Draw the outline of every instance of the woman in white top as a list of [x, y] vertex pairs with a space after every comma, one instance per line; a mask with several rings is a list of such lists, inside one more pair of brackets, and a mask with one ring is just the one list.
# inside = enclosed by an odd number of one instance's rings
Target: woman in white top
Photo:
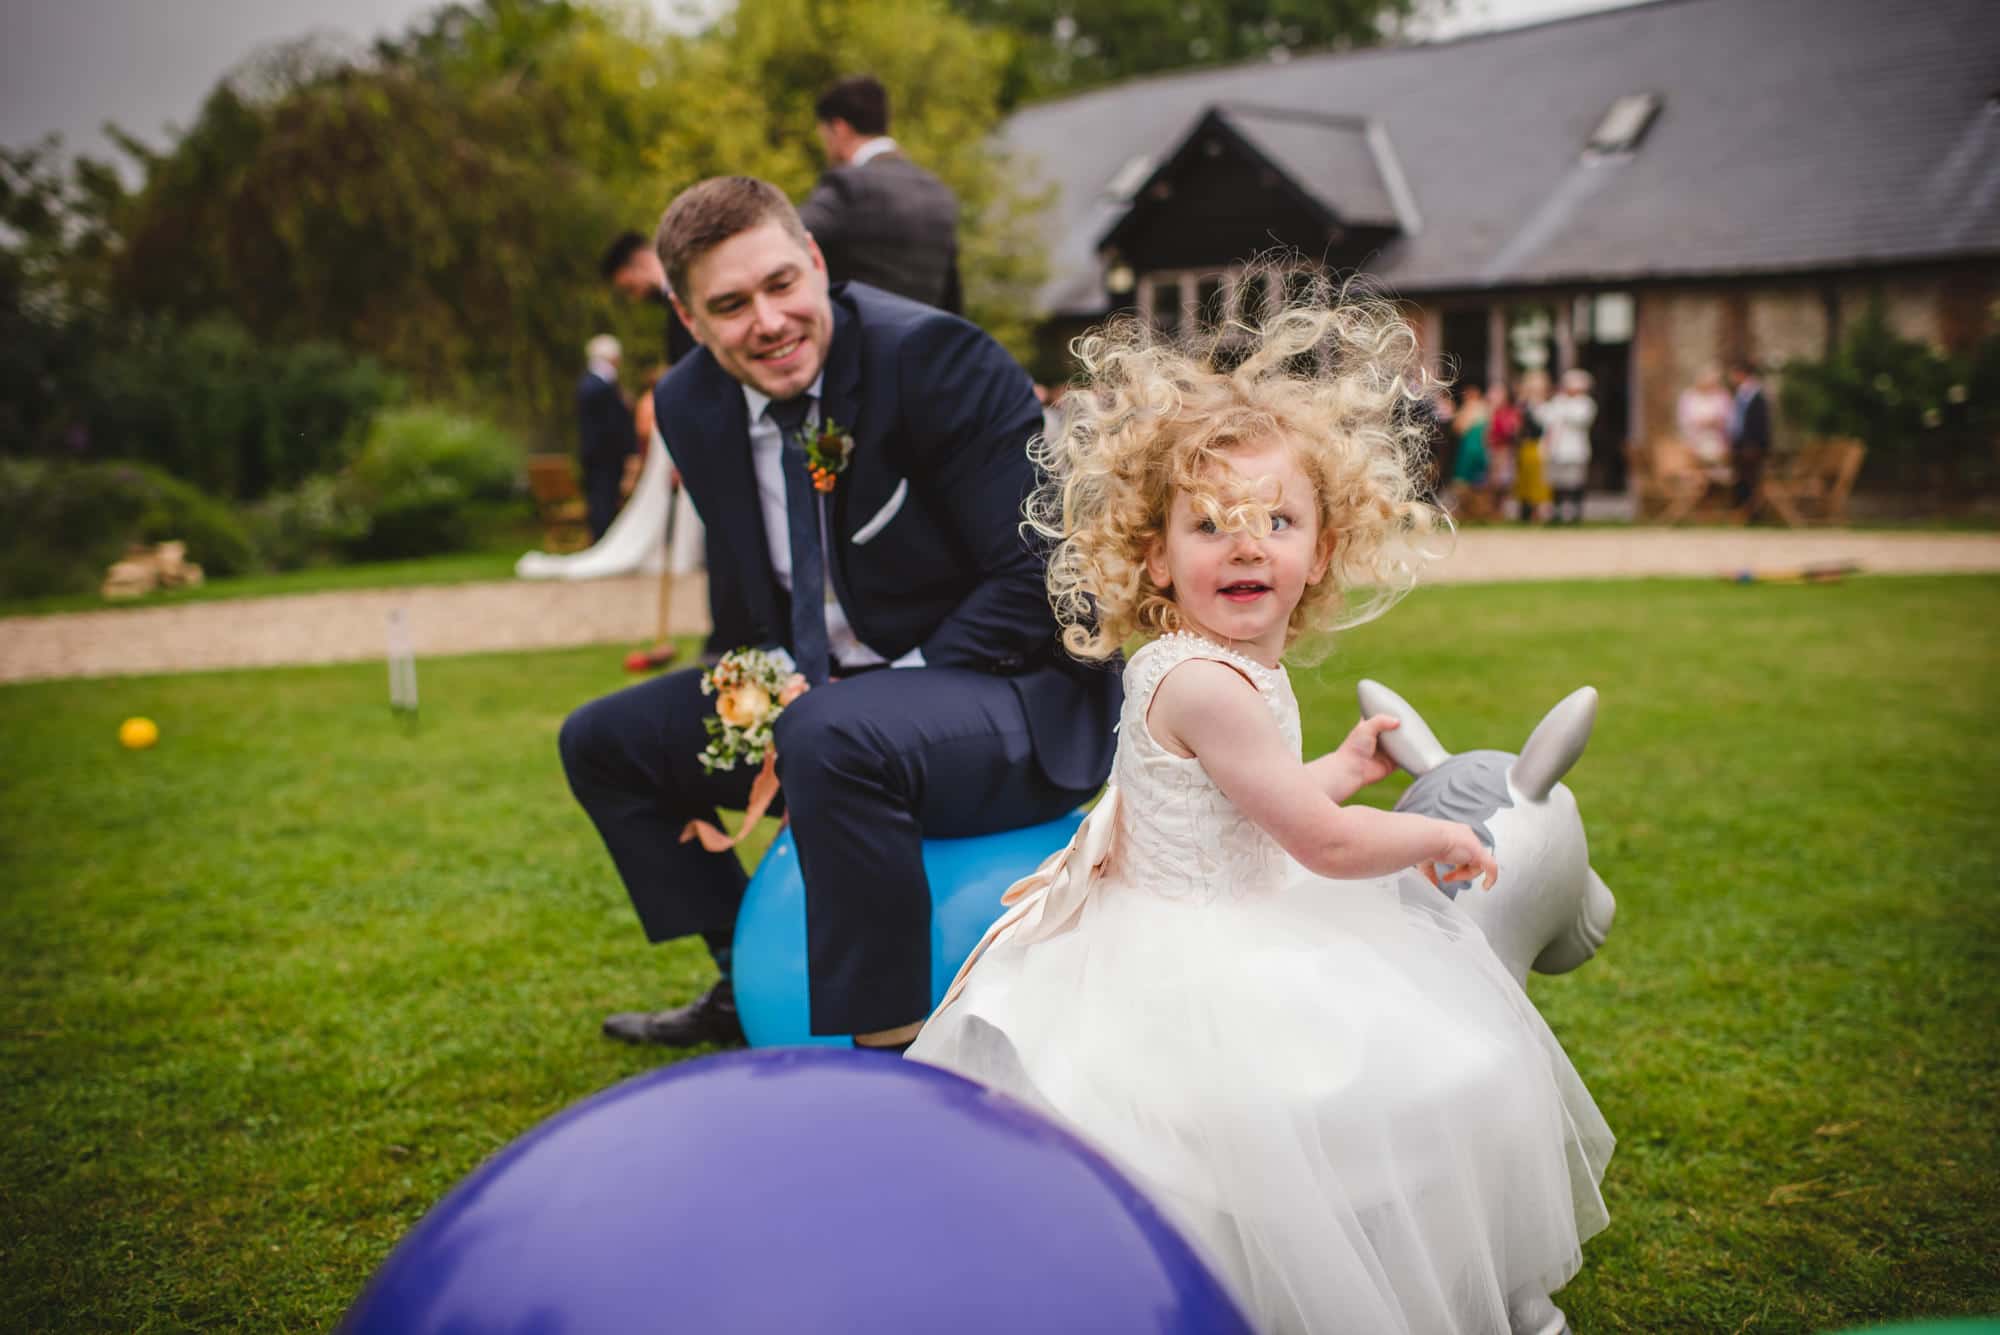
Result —
[[1598, 409], [1589, 392], [1594, 382], [1588, 372], [1573, 368], [1562, 375], [1559, 392], [1536, 411], [1544, 433], [1542, 451], [1547, 479], [1554, 501], [1553, 523], [1580, 522], [1591, 451], [1590, 431]]
[[1676, 419], [1679, 433], [1711, 480], [1725, 485], [1730, 481], [1728, 429], [1733, 403], [1731, 394], [1723, 385], [1720, 367], [1710, 366], [1703, 368], [1689, 387], [1682, 391], [1677, 403]]

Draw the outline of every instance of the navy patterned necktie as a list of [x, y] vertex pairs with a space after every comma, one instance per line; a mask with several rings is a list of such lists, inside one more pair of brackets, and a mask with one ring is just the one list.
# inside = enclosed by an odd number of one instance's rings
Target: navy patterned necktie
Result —
[[814, 402], [808, 394], [788, 401], [768, 403], [766, 415], [779, 427], [791, 556], [791, 612], [792, 652], [797, 670], [814, 686], [828, 681], [830, 656], [826, 622], [824, 553], [821, 538], [819, 496], [810, 478], [801, 432]]

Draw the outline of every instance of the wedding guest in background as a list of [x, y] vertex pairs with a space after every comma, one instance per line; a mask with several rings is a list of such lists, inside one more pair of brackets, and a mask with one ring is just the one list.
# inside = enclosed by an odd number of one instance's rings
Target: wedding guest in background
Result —
[[1522, 412], [1504, 379], [1493, 384], [1488, 399], [1490, 408], [1486, 437], [1488, 463], [1486, 489], [1492, 513], [1497, 517], [1504, 517], [1515, 479], [1516, 451], [1522, 431]]
[[[600, 270], [606, 280], [625, 298], [657, 304], [663, 313], [665, 362], [668, 370], [691, 354], [698, 345], [673, 305], [665, 268], [648, 238], [635, 231], [625, 231], [616, 237], [601, 257]], [[705, 567], [708, 573], [712, 626], [703, 655], [710, 660], [746, 641], [748, 630], [744, 597], [734, 582], [733, 565], [720, 557], [716, 545], [704, 529], [702, 535]], [[661, 430], [670, 454], [673, 447], [672, 430]], [[650, 440], [649, 433], [641, 442], [642, 455]]]
[[1725, 485], [1731, 480], [1729, 431], [1733, 406], [1732, 396], [1724, 386], [1720, 367], [1708, 366], [1700, 370], [1693, 381], [1678, 397], [1676, 409], [1676, 421], [1678, 433], [1712, 482]]
[[1458, 443], [1453, 469], [1451, 493], [1453, 511], [1460, 513], [1483, 511], [1482, 499], [1488, 471], [1487, 438], [1489, 412], [1481, 385], [1469, 384], [1463, 387], [1460, 403], [1452, 424]]
[[663, 352], [667, 366], [675, 364], [695, 348], [695, 341], [673, 308], [663, 267], [647, 239], [637, 231], [625, 231], [613, 240], [600, 259], [600, 273], [625, 299], [652, 303], [661, 309], [664, 322]]
[[1771, 446], [1772, 431], [1768, 401], [1755, 366], [1744, 358], [1730, 363], [1729, 376], [1734, 392], [1729, 429], [1730, 457], [1735, 482], [1734, 506], [1748, 518]]
[[1544, 430], [1541, 413], [1549, 398], [1550, 381], [1546, 372], [1538, 368], [1524, 374], [1520, 387], [1521, 411], [1521, 433], [1516, 446], [1515, 478], [1512, 495], [1516, 502], [1521, 523], [1546, 521], [1551, 495], [1544, 468], [1543, 445]]
[[870, 75], [843, 79], [826, 90], [815, 103], [816, 129], [830, 166], [797, 212], [825, 258], [831, 282], [859, 281], [955, 314], [963, 313], [957, 246], [958, 202], [947, 185], [903, 154], [889, 134], [889, 105], [885, 87]]
[[626, 461], [634, 452], [634, 418], [618, 381], [622, 347], [614, 336], [600, 333], [586, 343], [587, 368], [579, 380], [576, 393], [579, 428], [579, 463], [592, 543], [601, 538], [619, 511]]
[[1553, 499], [1553, 523], [1580, 523], [1592, 449], [1590, 431], [1599, 410], [1589, 393], [1594, 383], [1589, 373], [1575, 367], [1563, 373], [1559, 393], [1542, 406], [1539, 415], [1544, 431], [1543, 445], [1544, 467]]
[[[655, 412], [651, 391], [667, 368], [664, 364], [656, 363], [646, 370], [634, 408], [633, 417], [635, 452], [628, 460], [621, 494], [629, 496], [644, 465], [655, 425]], [[677, 475], [673, 480], [673, 487], [678, 488]]]

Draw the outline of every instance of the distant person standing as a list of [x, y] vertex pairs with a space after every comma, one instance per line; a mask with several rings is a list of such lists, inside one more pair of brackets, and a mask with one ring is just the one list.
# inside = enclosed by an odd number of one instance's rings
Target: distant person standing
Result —
[[1729, 428], [1733, 413], [1733, 398], [1724, 387], [1721, 368], [1710, 366], [1702, 369], [1689, 387], [1683, 390], [1677, 401], [1676, 420], [1680, 437], [1697, 459], [1704, 472], [1713, 482], [1726, 483], [1731, 478]]
[[[665, 321], [664, 344], [666, 366], [670, 368], [695, 351], [698, 345], [675, 309], [664, 266], [651, 240], [632, 230], [617, 236], [601, 257], [600, 270], [604, 278], [626, 299], [652, 302], [660, 307]], [[704, 530], [702, 534], [705, 564], [710, 582], [712, 626], [704, 655], [711, 660], [749, 641], [742, 598], [734, 583], [731, 563], [718, 557], [715, 539]], [[649, 418], [642, 436], [641, 451], [649, 444], [653, 424]], [[661, 433], [671, 453], [673, 432], [662, 426]], [[691, 511], [684, 513], [681, 523], [695, 522]], [[679, 491], [678, 472], [674, 473], [674, 490]], [[674, 505], [685, 504], [676, 497]]]
[[587, 368], [579, 381], [576, 393], [580, 443], [580, 465], [592, 542], [600, 540], [620, 509], [620, 486], [628, 456], [635, 452], [634, 417], [618, 381], [622, 351], [617, 338], [601, 333], [586, 344]]
[[660, 306], [665, 322], [663, 351], [668, 366], [676, 364], [696, 347], [695, 341], [673, 308], [667, 279], [661, 262], [648, 239], [636, 231], [625, 231], [613, 240], [600, 259], [600, 271], [605, 280], [627, 300], [645, 301]]
[[1738, 359], [1731, 362], [1728, 373], [1734, 394], [1729, 425], [1730, 457], [1735, 479], [1734, 506], [1748, 518], [1771, 446], [1772, 429], [1768, 401], [1754, 365], [1747, 360]]
[[1544, 465], [1543, 444], [1544, 430], [1542, 412], [1549, 400], [1550, 384], [1547, 372], [1538, 368], [1529, 371], [1522, 377], [1519, 394], [1521, 410], [1520, 433], [1516, 444], [1515, 473], [1512, 494], [1518, 506], [1518, 517], [1523, 523], [1545, 519], [1551, 496]]
[[1594, 381], [1588, 372], [1573, 368], [1562, 374], [1559, 393], [1542, 406], [1539, 415], [1544, 431], [1542, 448], [1544, 468], [1553, 500], [1553, 523], [1580, 523], [1592, 449], [1590, 433], [1599, 409], [1590, 394]]
[[963, 314], [957, 244], [958, 202], [947, 185], [903, 154], [888, 133], [889, 111], [886, 89], [875, 78], [864, 75], [844, 79], [828, 88], [815, 103], [816, 129], [830, 165], [797, 212], [823, 254], [832, 283], [856, 280], [955, 314]]
[[1523, 433], [1523, 410], [1514, 401], [1506, 380], [1494, 382], [1489, 394], [1490, 412], [1486, 442], [1488, 458], [1486, 486], [1495, 518], [1504, 518], [1515, 480], [1517, 445]]
[[1458, 516], [1483, 515], [1482, 499], [1489, 466], [1487, 437], [1490, 415], [1482, 387], [1476, 384], [1467, 384], [1463, 389], [1459, 407], [1452, 424], [1458, 443], [1449, 491], [1451, 511]]

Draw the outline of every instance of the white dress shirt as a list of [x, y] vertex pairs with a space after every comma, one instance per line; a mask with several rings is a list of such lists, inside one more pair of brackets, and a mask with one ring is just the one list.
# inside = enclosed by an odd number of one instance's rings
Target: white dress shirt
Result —
[[848, 166], [859, 167], [881, 154], [897, 150], [897, 145], [891, 137], [884, 135], [872, 138], [856, 149], [849, 161]]
[[[788, 507], [782, 460], [783, 440], [779, 426], [765, 414], [771, 398], [746, 384], [742, 388], [749, 415], [749, 441], [771, 566], [778, 583], [793, 596]], [[829, 548], [831, 510], [822, 506], [822, 540], [826, 585], [823, 592], [830, 658], [835, 666], [852, 669], [880, 665], [889, 660], [861, 641], [850, 624], [832, 581], [832, 560]], [[811, 403], [807, 418], [808, 429], [817, 423], [823, 375], [816, 378], [805, 392]], [[912, 650], [888, 665], [898, 668], [925, 666], [920, 647]]]

